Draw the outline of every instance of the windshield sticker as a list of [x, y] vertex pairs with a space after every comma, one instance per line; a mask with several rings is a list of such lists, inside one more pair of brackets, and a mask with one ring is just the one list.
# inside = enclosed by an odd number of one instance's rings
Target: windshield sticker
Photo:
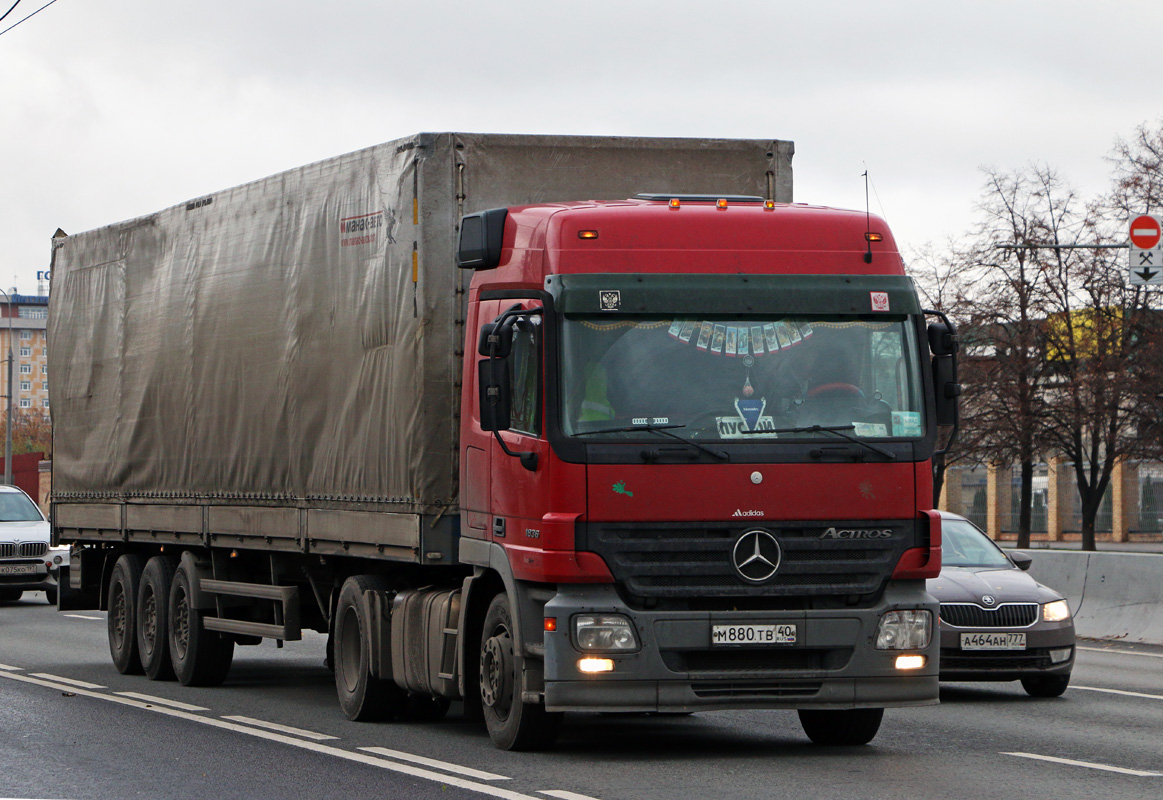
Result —
[[625, 481], [619, 481], [612, 486], [612, 490], [616, 493], [629, 497], [633, 497], [633, 492], [626, 489], [625, 486]]
[[619, 310], [621, 305], [620, 290], [601, 290], [599, 293], [599, 311], [615, 311]]
[[876, 423], [854, 422], [854, 434], [861, 437], [887, 437], [887, 425]]
[[893, 435], [900, 437], [918, 437], [923, 435], [920, 412], [898, 411], [892, 412], [892, 419]]
[[763, 327], [764, 338], [767, 350], [772, 353], [777, 352], [780, 348], [776, 329], [774, 323], [766, 323]]
[[800, 330], [803, 338], [806, 339], [813, 335], [813, 330], [809, 322], [803, 321], [799, 323]]
[[734, 357], [736, 354], [737, 342], [737, 329], [733, 326], [729, 326], [726, 331], [726, 337], [725, 354], [730, 357]]
[[712, 334], [712, 324], [709, 322], [703, 322], [701, 325], [697, 345], [697, 349], [707, 350], [711, 340]]
[[761, 326], [752, 326], [750, 329], [750, 337], [751, 349], [754, 354], [759, 355], [765, 354], [763, 330]]
[[676, 318], [669, 327], [668, 334], [673, 338], [678, 338], [683, 326], [683, 321]]
[[795, 322], [787, 323], [793, 345], [801, 342], [803, 338], [798, 326]]
[[785, 322], [779, 322], [775, 324], [781, 348], [789, 348], [793, 345], [788, 327]]
[[890, 311], [889, 296], [887, 292], [878, 292], [874, 291], [870, 292], [871, 306], [872, 311], [881, 312], [886, 312]]
[[695, 321], [686, 321], [683, 325], [678, 338], [684, 342], [689, 342], [692, 336], [697, 324]]
[[726, 327], [723, 325], [714, 325], [711, 346], [711, 351], [717, 353], [722, 353], [726, 336]]
[[716, 426], [719, 439], [740, 439], [745, 437], [749, 438], [756, 435], [766, 438], [777, 438], [773, 417], [769, 415], [759, 417], [754, 428], [750, 428], [745, 420], [739, 417], [716, 417]]

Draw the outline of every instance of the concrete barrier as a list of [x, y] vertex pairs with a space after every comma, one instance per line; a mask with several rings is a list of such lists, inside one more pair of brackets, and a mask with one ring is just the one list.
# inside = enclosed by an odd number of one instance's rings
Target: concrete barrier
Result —
[[1074, 615], [1078, 635], [1086, 638], [1111, 639], [1163, 645], [1163, 554], [1034, 550], [1028, 552], [1033, 559], [1030, 572], [1035, 579], [1065, 596]]

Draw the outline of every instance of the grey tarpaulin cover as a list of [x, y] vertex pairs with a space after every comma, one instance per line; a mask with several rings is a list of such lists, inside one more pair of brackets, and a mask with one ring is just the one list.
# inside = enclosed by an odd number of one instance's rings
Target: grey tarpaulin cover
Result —
[[290, 504], [388, 504], [392, 511], [430, 513], [455, 507], [462, 309], [453, 252], [460, 213], [541, 201], [626, 198], [640, 191], [769, 195], [791, 201], [790, 142], [495, 135], [442, 133], [417, 135], [306, 166], [62, 241], [54, 256], [49, 325], [50, 397], [54, 423], [53, 486], [56, 499], [106, 498], [175, 499], [231, 498]]

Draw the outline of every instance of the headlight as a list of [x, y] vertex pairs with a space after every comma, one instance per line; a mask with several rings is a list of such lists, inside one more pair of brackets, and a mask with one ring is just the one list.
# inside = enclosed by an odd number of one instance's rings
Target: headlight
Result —
[[1065, 600], [1060, 600], [1042, 605], [1042, 613], [1043, 621], [1048, 622], [1058, 622], [1066, 620], [1070, 618], [1070, 612], [1067, 604]]
[[577, 646], [582, 650], [604, 652], [637, 650], [639, 646], [634, 630], [628, 618], [622, 615], [580, 615], [575, 618], [575, 630]]
[[932, 615], [928, 610], [905, 610], [888, 612], [880, 620], [877, 631], [876, 648], [882, 650], [917, 650], [926, 648], [931, 641]]

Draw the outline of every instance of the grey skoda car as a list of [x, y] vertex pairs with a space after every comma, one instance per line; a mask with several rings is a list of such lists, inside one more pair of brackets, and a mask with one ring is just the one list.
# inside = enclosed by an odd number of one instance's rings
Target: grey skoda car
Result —
[[942, 569], [939, 577], [927, 581], [927, 590], [940, 601], [940, 681], [1020, 681], [1028, 694], [1038, 697], [1057, 697], [1067, 689], [1074, 661], [1075, 633], [1072, 615], [1063, 596], [1038, 582], [1026, 573], [1032, 559], [1024, 553], [1003, 551], [983, 532], [963, 517], [942, 511]]

